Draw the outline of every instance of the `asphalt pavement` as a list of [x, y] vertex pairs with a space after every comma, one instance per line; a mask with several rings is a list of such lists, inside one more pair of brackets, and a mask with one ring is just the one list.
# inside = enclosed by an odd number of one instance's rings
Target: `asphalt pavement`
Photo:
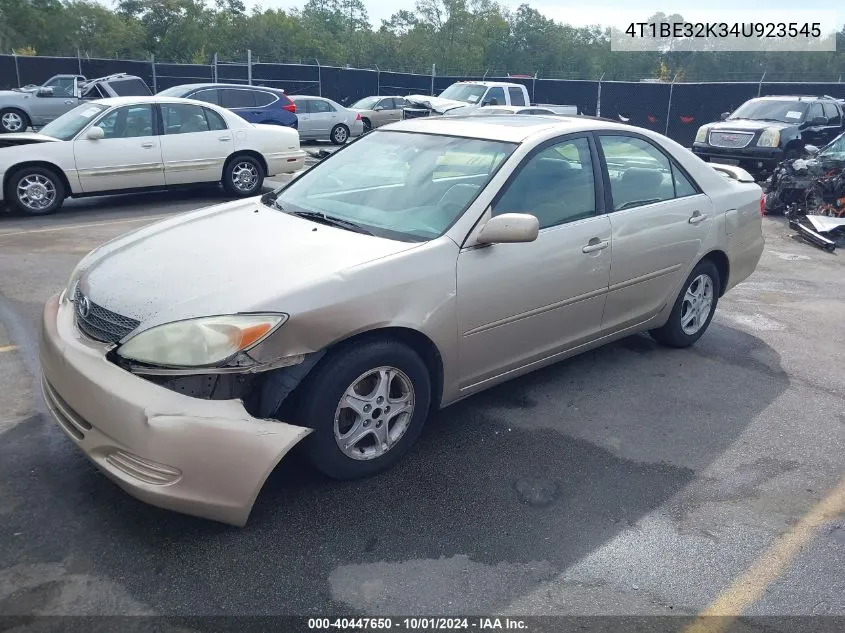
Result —
[[[302, 614], [695, 614], [727, 594], [747, 613], [761, 615], [845, 614], [845, 523], [834, 492], [845, 467], [845, 327], [845, 269], [841, 253], [828, 254], [795, 240], [782, 219], [764, 218], [767, 248], [757, 272], [722, 300], [709, 332], [690, 350], [668, 350], [638, 335], [502, 385], [442, 411], [427, 426], [417, 447], [393, 470], [366, 480], [338, 483], [317, 476], [296, 454], [286, 459], [261, 492], [247, 527], [240, 529], [156, 509], [130, 497], [99, 473], [45, 414], [38, 386], [37, 329], [43, 301], [66, 284], [73, 265], [88, 251], [107, 240], [159, 218], [225, 200], [217, 187], [184, 191], [70, 201], [59, 214], [47, 218], [0, 217], [0, 615], [69, 614]], [[803, 531], [818, 502], [835, 498], [824, 522]], [[741, 582], [759, 561], [774, 573]], [[736, 584], [756, 591], [730, 593]], [[784, 555], [782, 543], [798, 543]]]

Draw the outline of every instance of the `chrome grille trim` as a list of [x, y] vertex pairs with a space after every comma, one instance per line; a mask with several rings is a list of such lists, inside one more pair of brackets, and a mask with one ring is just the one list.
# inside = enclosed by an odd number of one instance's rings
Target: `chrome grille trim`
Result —
[[406, 119], [430, 116], [431, 112], [430, 110], [422, 108], [403, 108], [403, 119]]
[[89, 337], [102, 342], [116, 343], [130, 333], [140, 325], [140, 321], [113, 312], [93, 302], [88, 298], [89, 312], [84, 318], [80, 313], [78, 307], [85, 298], [81, 290], [77, 287], [74, 297], [74, 310], [76, 323], [80, 330]]
[[754, 134], [746, 132], [720, 131], [710, 131], [709, 136], [709, 144], [714, 147], [731, 148], [743, 148], [747, 146], [753, 138]]

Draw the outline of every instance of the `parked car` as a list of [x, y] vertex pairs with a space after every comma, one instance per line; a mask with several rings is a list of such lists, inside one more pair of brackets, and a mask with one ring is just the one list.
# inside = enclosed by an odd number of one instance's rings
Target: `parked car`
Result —
[[173, 87], [160, 91], [158, 95], [163, 96], [188, 98], [214, 104], [229, 109], [251, 123], [280, 125], [298, 129], [298, 118], [296, 114], [296, 106], [283, 90], [260, 86], [247, 86], [240, 84], [206, 83], [204, 84], [186, 84]]
[[370, 96], [359, 100], [351, 105], [349, 109], [360, 114], [362, 119], [365, 132], [385, 124], [398, 121], [402, 119], [402, 110], [407, 104], [403, 97], [379, 96]]
[[329, 140], [336, 145], [343, 145], [352, 137], [361, 136], [364, 132], [363, 118], [360, 113], [346, 108], [334, 101], [323, 97], [292, 95], [292, 99], [297, 106], [297, 112], [299, 119], [299, 131], [301, 140]]
[[251, 124], [225, 109], [207, 103], [170, 97], [153, 96], [104, 99], [81, 105], [44, 127], [40, 133], [8, 134], [0, 139], [0, 199], [23, 213], [38, 215], [55, 212], [66, 198], [207, 182], [221, 182], [228, 193], [234, 196], [250, 196], [260, 192], [265, 176], [300, 170], [305, 162], [297, 133], [286, 127]]
[[506, 105], [523, 106], [530, 105], [530, 99], [527, 90], [524, 85], [516, 83], [485, 81], [461, 81], [451, 85], [436, 97], [424, 95], [410, 95], [404, 98], [409, 104], [403, 109], [403, 118], [415, 118], [427, 116], [444, 114], [452, 110], [462, 108], [462, 114], [468, 112], [472, 108], [490, 105]]
[[509, 379], [644, 329], [669, 347], [687, 347], [707, 330], [720, 297], [753, 272], [763, 251], [759, 188], [745, 170], [725, 165], [713, 170], [682, 146], [654, 132], [589, 118], [439, 117], [399, 122], [374, 130], [275, 191], [170, 218], [114, 240], [86, 256], [73, 271], [67, 287], [44, 306], [40, 354], [46, 403], [61, 428], [93, 462], [128, 492], [152, 504], [242, 526], [267, 476], [294, 445], [304, 440], [303, 453], [328, 476], [343, 479], [368, 476], [391, 466], [413, 446], [431, 412]]
[[803, 154], [804, 146], [810, 144], [819, 147], [825, 145], [845, 129], [842, 105], [833, 97], [799, 96], [768, 96], [749, 100], [732, 113], [722, 113], [722, 122], [709, 123], [700, 127], [693, 144], [693, 152], [706, 161], [737, 165], [745, 169], [760, 179], [765, 179], [782, 160], [798, 158]]
[[[555, 116], [559, 114], [549, 108], [534, 106], [484, 106], [473, 110], [467, 114], [474, 116], [485, 116], [502, 114], [507, 115], [517, 114], [524, 115], [538, 115]], [[458, 109], [459, 114], [462, 109]]]
[[48, 123], [87, 100], [125, 96], [144, 96], [151, 95], [151, 91], [141, 78], [121, 73], [90, 80], [80, 75], [56, 75], [40, 86], [27, 86], [18, 90], [0, 91], [0, 133], [11, 133], [24, 132], [29, 127], [38, 128]]

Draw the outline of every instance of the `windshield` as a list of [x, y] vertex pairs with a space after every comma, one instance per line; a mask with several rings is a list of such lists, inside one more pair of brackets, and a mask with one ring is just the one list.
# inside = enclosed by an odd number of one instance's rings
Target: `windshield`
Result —
[[818, 154], [819, 157], [840, 161], [845, 161], [845, 135], [841, 135], [833, 141]]
[[440, 236], [458, 219], [516, 147], [513, 143], [394, 131], [376, 131], [365, 136], [314, 167], [269, 198], [268, 203], [275, 197], [275, 205], [288, 213], [324, 213], [328, 218], [354, 224], [365, 231], [378, 236], [406, 241], [426, 241]]
[[772, 120], [790, 123], [800, 122], [804, 117], [808, 104], [792, 100], [750, 100], [741, 106], [729, 116], [728, 120], [742, 119], [763, 120]]
[[79, 106], [57, 118], [40, 130], [40, 133], [64, 141], [70, 140], [78, 134], [94, 117], [108, 109], [108, 106], [99, 104], [87, 103]]
[[356, 109], [369, 110], [373, 109], [378, 101], [379, 101], [379, 97], [366, 97], [354, 103], [350, 106], [352, 109]]
[[467, 84], [453, 84], [441, 93], [438, 97], [470, 103], [477, 103], [486, 91], [486, 87], [481, 85]]

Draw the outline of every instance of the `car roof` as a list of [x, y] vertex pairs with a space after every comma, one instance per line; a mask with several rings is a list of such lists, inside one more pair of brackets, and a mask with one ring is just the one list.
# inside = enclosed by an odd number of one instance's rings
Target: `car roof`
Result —
[[279, 91], [284, 92], [280, 89], [268, 86], [231, 83], [194, 83], [190, 84], [180, 84], [167, 89], [182, 88], [186, 90], [213, 88], [230, 88], [253, 89], [261, 89]]
[[836, 100], [834, 97], [813, 95], [767, 95], [755, 98], [755, 99], [764, 100], [796, 101], [807, 101], [830, 100]]
[[562, 134], [566, 133], [605, 129], [630, 130], [636, 128], [599, 119], [574, 116], [535, 115], [530, 117], [516, 114], [510, 115], [481, 115], [477, 113], [473, 116], [423, 117], [408, 119], [385, 126], [379, 129], [435, 134], [519, 143], [536, 134], [555, 130]]
[[116, 97], [107, 98], [95, 100], [87, 103], [102, 104], [110, 107], [117, 106], [150, 103], [164, 103], [181, 102], [206, 106], [211, 106], [215, 105], [196, 100], [164, 95], [152, 95], [150, 96], [138, 96]]

